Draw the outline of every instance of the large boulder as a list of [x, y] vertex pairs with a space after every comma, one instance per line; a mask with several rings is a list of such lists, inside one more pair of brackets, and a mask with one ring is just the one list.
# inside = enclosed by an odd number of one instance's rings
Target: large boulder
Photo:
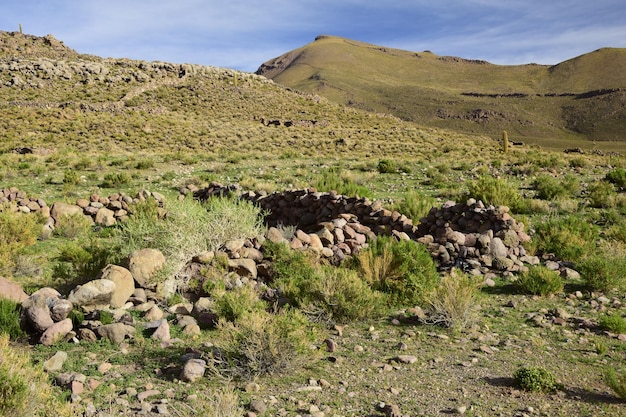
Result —
[[107, 279], [97, 279], [77, 287], [69, 294], [68, 299], [73, 305], [81, 307], [85, 311], [91, 311], [109, 308], [113, 294], [116, 288], [115, 282]]
[[24, 292], [21, 286], [6, 279], [0, 276], [0, 298], [4, 298], [20, 303], [28, 298], [28, 294]]
[[47, 328], [45, 332], [41, 335], [40, 341], [43, 345], [50, 346], [56, 343], [65, 337], [72, 330], [73, 326], [71, 319], [68, 318], [56, 323], [51, 326]]
[[97, 327], [96, 332], [99, 337], [108, 339], [112, 343], [116, 345], [122, 342], [127, 336], [132, 337], [135, 332], [135, 328], [132, 326], [119, 322]]
[[155, 275], [163, 266], [165, 262], [165, 257], [159, 250], [150, 248], [134, 251], [129, 257], [128, 263], [129, 265], [129, 270], [137, 283], [140, 287], [150, 289], [155, 289], [158, 283], [154, 279]]
[[80, 206], [61, 202], [55, 202], [52, 206], [50, 210], [50, 214], [53, 219], [58, 223], [63, 217], [70, 216], [77, 214], [83, 214], [83, 210]]
[[107, 226], [114, 226], [116, 223], [115, 212], [105, 207], [103, 207], [98, 209], [94, 219], [95, 223], [100, 225]]
[[135, 290], [135, 285], [133, 276], [129, 270], [123, 267], [115, 265], [107, 265], [100, 273], [98, 277], [100, 279], [104, 279], [112, 281], [115, 283], [115, 288], [112, 295], [111, 294], [110, 304], [112, 308], [119, 308], [123, 306], [133, 294]]

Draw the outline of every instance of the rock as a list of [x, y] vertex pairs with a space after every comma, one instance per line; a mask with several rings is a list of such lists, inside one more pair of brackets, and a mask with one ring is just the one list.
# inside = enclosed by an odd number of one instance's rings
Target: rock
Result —
[[203, 377], [206, 367], [206, 362], [201, 359], [189, 359], [184, 365], [181, 371], [179, 378], [184, 381], [190, 382], [194, 382], [199, 379]]
[[459, 414], [465, 414], [467, 409], [467, 407], [465, 406], [459, 406], [454, 409], [454, 413]]
[[55, 299], [50, 299], [50, 314], [53, 321], [56, 322], [61, 321], [68, 317], [73, 308], [73, 304], [68, 300], [57, 298], [53, 298]]
[[72, 330], [73, 326], [71, 319], [68, 318], [56, 323], [51, 326], [47, 328], [40, 338], [40, 342], [44, 345], [49, 346], [53, 345], [65, 337]]
[[151, 336], [152, 339], [158, 339], [156, 340], [166, 341], [170, 340], [170, 329], [168, 321], [164, 319], [163, 318], [160, 322], [160, 323], [154, 332]]
[[37, 306], [32, 306], [26, 309], [25, 314], [29, 324], [31, 325], [36, 332], [42, 333], [49, 328], [55, 323], [51, 317], [49, 308], [46, 306]]
[[86, 311], [93, 311], [108, 308], [110, 304], [112, 296], [117, 285], [112, 281], [107, 279], [97, 279], [77, 287], [69, 293], [68, 300], [73, 304], [80, 307]]
[[402, 363], [408, 364], [412, 364], [416, 362], [417, 362], [418, 358], [416, 356], [410, 355], [398, 355], [397, 358], [398, 361]]
[[337, 346], [336, 342], [332, 339], [327, 339], [323, 342], [326, 344], [327, 352], [329, 352], [331, 353], [336, 351], [337, 347]]
[[86, 328], [79, 328], [77, 331], [77, 335], [78, 339], [87, 342], [93, 342], [97, 341], [97, 337], [95, 333], [90, 329]]
[[267, 406], [262, 400], [254, 399], [252, 401], [251, 399], [249, 406], [250, 410], [261, 415], [265, 413], [267, 409]]
[[196, 336], [201, 334], [201, 330], [198, 324], [196, 323], [191, 323], [186, 325], [183, 329], [182, 333], [186, 335], [192, 336]]
[[243, 258], [238, 259], [228, 259], [228, 265], [230, 270], [235, 272], [238, 275], [242, 277], [248, 277], [253, 279], [257, 279], [257, 269], [255, 261], [251, 259]]
[[8, 299], [18, 303], [20, 303], [25, 300], [29, 297], [23, 290], [21, 286], [8, 280], [7, 278], [0, 277], [0, 298]]
[[497, 237], [496, 237], [491, 240], [490, 251], [491, 249], [491, 254], [493, 258], [506, 258], [508, 253], [507, 247], [505, 245], [501, 239]]
[[56, 202], [51, 206], [50, 213], [51, 217], [58, 223], [58, 222], [62, 221], [62, 217], [71, 216], [78, 214], [83, 214], [83, 209], [79, 206], [60, 202]]
[[386, 417], [402, 417], [402, 414], [399, 408], [396, 404], [384, 404], [381, 408], [382, 411]]
[[115, 226], [116, 222], [115, 212], [105, 207], [100, 207], [97, 212], [94, 219], [95, 223], [100, 225], [107, 226]]
[[145, 312], [144, 316], [142, 317], [149, 321], [154, 321], [162, 319], [164, 315], [163, 311], [157, 306], [153, 304], [152, 308]]
[[129, 268], [128, 268], [138, 285], [143, 288], [150, 289], [156, 289], [157, 283], [153, 278], [157, 271], [159, 271], [163, 266], [165, 262], [165, 257], [159, 250], [148, 248], [135, 251], [130, 255], [128, 260]]
[[117, 345], [121, 343], [127, 336], [132, 336], [135, 332], [135, 327], [127, 325], [123, 323], [113, 323], [98, 327], [95, 332], [99, 337], [108, 339], [112, 344]]
[[135, 286], [133, 276], [129, 270], [120, 266], [110, 264], [103, 269], [98, 276], [99, 279], [104, 279], [112, 281], [115, 283], [115, 288], [110, 299], [110, 304], [112, 308], [122, 308], [135, 291]]
[[50, 358], [43, 363], [43, 367], [46, 372], [57, 372], [61, 370], [68, 356], [66, 352], [62, 351], [58, 351]]
[[280, 230], [275, 227], [269, 227], [265, 235], [265, 238], [270, 241], [274, 243], [281, 243], [286, 242], [286, 240], [280, 231]]

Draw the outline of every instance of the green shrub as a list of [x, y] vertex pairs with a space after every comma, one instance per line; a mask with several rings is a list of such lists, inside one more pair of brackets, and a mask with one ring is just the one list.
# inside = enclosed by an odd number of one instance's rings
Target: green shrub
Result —
[[86, 236], [91, 229], [93, 222], [91, 218], [81, 213], [74, 213], [76, 214], [62, 216], [55, 224], [54, 235], [70, 239], [74, 239]]
[[373, 289], [386, 293], [390, 296], [389, 301], [394, 305], [413, 305], [424, 300], [424, 296], [437, 285], [439, 279], [435, 263], [424, 245], [420, 245], [413, 241], [397, 241], [392, 237], [380, 236], [375, 240], [370, 242], [369, 246], [358, 254], [353, 261], [363, 279], [371, 285]]
[[573, 261], [578, 260], [587, 253], [593, 251], [598, 234], [596, 229], [590, 224], [582, 218], [575, 216], [568, 216], [566, 217], [552, 218], [544, 222], [535, 225], [535, 233], [534, 237], [537, 251], [541, 253], [554, 253], [560, 260]]
[[104, 243], [96, 239], [92, 239], [87, 242], [77, 241], [73, 241], [61, 246], [58, 255], [53, 259], [56, 261], [53, 267], [53, 272], [55, 277], [61, 279], [61, 284], [67, 286], [85, 283], [95, 278], [104, 267], [109, 264], [117, 264], [121, 261], [120, 248], [108, 242]]
[[608, 172], [605, 177], [605, 180], [621, 188], [626, 187], [626, 170], [622, 168], [617, 168]]
[[490, 204], [496, 206], [508, 206], [513, 211], [517, 212], [522, 211], [524, 207], [522, 198], [517, 188], [505, 180], [488, 176], [484, 176], [475, 181], [472, 181], [469, 185], [469, 197], [482, 201], [486, 204]]
[[412, 219], [414, 224], [417, 224], [419, 220], [427, 215], [432, 207], [436, 206], [437, 202], [435, 198], [423, 195], [413, 190], [404, 193], [400, 201], [391, 206], [390, 209], [397, 211]]
[[604, 374], [604, 379], [606, 383], [617, 395], [622, 400], [626, 401], [626, 373], [624, 372], [619, 373], [613, 368], [607, 368]]
[[102, 188], [118, 188], [122, 186], [130, 183], [131, 179], [130, 175], [124, 172], [117, 173], [113, 173], [105, 174], [103, 181], [101, 185]]
[[513, 376], [517, 386], [527, 391], [552, 393], [558, 390], [560, 386], [553, 374], [545, 369], [540, 367], [522, 367], [515, 372]]
[[313, 182], [313, 186], [319, 191], [324, 192], [328, 192], [335, 191], [339, 194], [349, 196], [372, 197], [371, 191], [367, 188], [361, 185], [357, 184], [354, 180], [343, 174], [343, 171], [341, 167], [332, 167], [321, 172]]
[[239, 288], [234, 288], [231, 290], [213, 291], [211, 295], [215, 300], [214, 306], [219, 317], [235, 323], [243, 316], [250, 313], [264, 311], [267, 307], [266, 303], [260, 299], [252, 285], [245, 285]]
[[626, 258], [614, 258], [607, 254], [603, 253], [594, 253], [584, 258], [577, 263], [577, 268], [586, 287], [592, 291], [600, 291], [607, 292], [616, 288], [621, 289], [626, 288]]
[[613, 186], [609, 183], [601, 181], [596, 182], [591, 184], [588, 188], [588, 199], [590, 207], [599, 208], [608, 208], [616, 206], [616, 201], [617, 195], [615, 191]]
[[378, 161], [377, 169], [379, 173], [395, 173], [399, 170], [398, 169], [394, 161], [386, 159], [383, 159]]
[[605, 330], [615, 333], [621, 334], [626, 333], [626, 319], [619, 315], [615, 314], [605, 315], [600, 318], [598, 322], [599, 327]]
[[144, 159], [142, 160], [137, 162], [135, 168], [140, 170], [152, 168], [154, 167], [154, 161], [151, 159]]
[[218, 347], [220, 348], [215, 366], [217, 372], [224, 376], [231, 378], [243, 378], [247, 379], [259, 376], [288, 373], [293, 371], [305, 361], [310, 362], [314, 353], [309, 349], [315, 335], [314, 329], [307, 320], [305, 316], [295, 310], [287, 309], [277, 314], [273, 314], [263, 311], [247, 313], [239, 321], [235, 323], [221, 319], [218, 323], [219, 337]]
[[4, 207], [0, 206], [0, 275], [11, 275], [17, 256], [27, 247], [33, 245], [36, 241], [41, 229], [41, 225], [37, 223], [38, 217], [34, 215], [24, 215], [19, 213], [13, 212], [11, 208], [7, 206]]
[[77, 171], [73, 170], [66, 170], [64, 173], [63, 182], [64, 184], [75, 185], [79, 183], [80, 183], [80, 177]]
[[21, 328], [20, 321], [19, 304], [11, 300], [3, 298], [0, 298], [0, 333], [5, 333], [12, 339], [16, 339], [22, 336], [24, 333]]
[[515, 283], [515, 287], [522, 293], [543, 296], [563, 292], [564, 284], [562, 279], [558, 272], [549, 269], [543, 266], [533, 266], [521, 274]]
[[267, 242], [264, 246], [267, 258], [271, 260], [272, 264], [273, 285], [280, 289], [295, 307], [299, 308], [309, 317], [317, 321], [326, 321], [345, 322], [370, 317], [376, 317], [384, 310], [385, 298], [379, 293], [373, 290], [358, 275], [355, 271], [342, 268], [318, 265], [310, 252], [292, 250], [286, 245]]
[[478, 314], [480, 307], [478, 300], [480, 294], [479, 287], [480, 283], [477, 278], [470, 276], [455, 269], [441, 279], [439, 284], [429, 295], [427, 300], [432, 310], [432, 314], [429, 320], [435, 324], [440, 324], [456, 330], [461, 330], [471, 326], [478, 320]]
[[533, 184], [539, 198], [545, 200], [554, 200], [575, 195], [578, 190], [580, 185], [578, 180], [573, 175], [568, 175], [562, 178], [556, 178], [550, 175], [541, 175], [536, 178]]
[[13, 349], [9, 344], [9, 334], [0, 334], [0, 415], [13, 417], [50, 416], [68, 417], [74, 415], [68, 404], [62, 403], [57, 400], [48, 381], [48, 375], [39, 367], [35, 367], [31, 365], [29, 356], [22, 350]]

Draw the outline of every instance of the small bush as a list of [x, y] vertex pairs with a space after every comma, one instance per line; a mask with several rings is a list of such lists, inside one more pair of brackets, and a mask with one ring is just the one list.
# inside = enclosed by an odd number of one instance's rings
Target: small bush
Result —
[[398, 169], [396, 165], [395, 162], [387, 159], [383, 159], [378, 162], [377, 169], [379, 173], [395, 173], [399, 170]]
[[197, 408], [202, 409], [203, 413], [206, 417], [238, 417], [245, 415], [245, 411], [239, 404], [239, 399], [232, 387], [220, 387], [215, 393], [215, 391], [206, 396], [206, 401], [202, 401]]
[[25, 248], [34, 244], [41, 229], [41, 225], [37, 223], [37, 216], [31, 215], [23, 215], [12, 211], [10, 207], [0, 207], [0, 275], [11, 275], [17, 257]]
[[436, 286], [439, 278], [434, 261], [424, 246], [412, 241], [396, 241], [393, 237], [380, 236], [356, 256], [354, 261], [359, 272], [365, 281], [369, 283], [373, 289], [389, 294], [391, 305], [413, 305], [424, 300], [425, 295]]
[[626, 319], [619, 315], [614, 314], [610, 315], [605, 315], [600, 318], [598, 324], [602, 329], [615, 333], [620, 334], [626, 333]]
[[515, 372], [513, 376], [517, 386], [527, 391], [552, 393], [558, 390], [560, 386], [552, 373], [541, 367], [522, 367]]
[[390, 209], [397, 211], [412, 219], [415, 225], [419, 220], [427, 215], [432, 207], [436, 206], [437, 200], [432, 197], [422, 195], [415, 191], [409, 191], [404, 194], [402, 199], [397, 203], [394, 204]]
[[80, 183], [80, 177], [77, 171], [73, 170], [68, 170], [64, 172], [63, 182], [64, 184], [75, 185], [79, 183]]
[[68, 243], [61, 247], [59, 253], [54, 259], [56, 262], [53, 268], [54, 275], [62, 280], [63, 285], [69, 285], [82, 284], [95, 278], [100, 271], [108, 264], [118, 264], [120, 260], [120, 248], [110, 243], [103, 243], [95, 239], [93, 239], [88, 242], [73, 241]]
[[237, 322], [243, 315], [263, 311], [267, 307], [266, 303], [259, 298], [257, 293], [252, 285], [246, 285], [231, 290], [213, 291], [212, 295], [215, 300], [214, 306], [219, 317], [232, 322]]
[[479, 291], [479, 283], [477, 279], [455, 269], [443, 277], [440, 283], [429, 296], [428, 303], [431, 307], [433, 311], [432, 316], [430, 320], [435, 324], [441, 324], [447, 327], [457, 330], [462, 330], [474, 324], [478, 319], [478, 313], [481, 307], [478, 303]]
[[614, 258], [604, 253], [590, 255], [582, 259], [577, 265], [577, 269], [580, 273], [585, 285], [590, 291], [597, 291], [608, 292], [614, 289], [622, 289], [626, 288], [626, 258]]
[[522, 293], [542, 296], [559, 293], [563, 291], [564, 285], [563, 281], [558, 272], [549, 269], [543, 266], [533, 266], [521, 274], [515, 284], [516, 288]]
[[622, 168], [617, 168], [608, 172], [605, 177], [605, 180], [621, 188], [626, 187], [626, 170]]
[[482, 201], [486, 204], [490, 204], [496, 206], [508, 206], [512, 210], [517, 212], [522, 211], [524, 207], [522, 198], [517, 188], [505, 180], [489, 176], [485, 176], [469, 184], [469, 197]]
[[236, 324], [222, 319], [218, 323], [220, 347], [215, 367], [219, 374], [229, 377], [249, 378], [258, 376], [288, 373], [302, 364], [304, 360], [310, 361], [312, 353], [310, 349], [314, 334], [313, 329], [302, 314], [294, 310], [286, 310], [275, 315], [264, 311], [245, 314]]
[[550, 175], [541, 175], [536, 178], [533, 185], [537, 192], [538, 198], [546, 200], [554, 200], [575, 195], [580, 187], [578, 180], [574, 177], [570, 175], [560, 178], [556, 178]]
[[590, 207], [599, 208], [608, 208], [615, 207], [617, 198], [617, 195], [613, 186], [609, 183], [601, 181], [596, 182], [591, 184], [588, 188], [588, 199]]
[[313, 185], [318, 191], [329, 192], [334, 191], [341, 195], [365, 197], [372, 197], [371, 191], [367, 188], [361, 185], [357, 184], [354, 180], [343, 174], [341, 167], [333, 167], [322, 171], [318, 177], [314, 180]]
[[535, 238], [538, 252], [543, 253], [554, 253], [560, 260], [573, 261], [577, 260], [587, 253], [593, 251], [598, 234], [596, 229], [586, 221], [576, 216], [569, 216], [567, 217], [553, 218], [541, 223], [535, 225]]
[[0, 298], [0, 334], [3, 333], [7, 334], [10, 338], [14, 340], [22, 336], [24, 333], [21, 328], [20, 321], [19, 304], [11, 300], [3, 298]]
[[120, 172], [118, 173], [113, 173], [105, 174], [101, 187], [106, 188], [118, 188], [122, 186], [130, 183], [131, 179], [130, 175], [124, 172]]
[[0, 334], [0, 415], [13, 417], [50, 416], [68, 417], [73, 415], [69, 405], [60, 403], [53, 394], [52, 388], [48, 381], [48, 375], [40, 368], [32, 367], [29, 356], [22, 351], [11, 348], [8, 334]]
[[91, 218], [80, 213], [74, 213], [76, 214], [62, 216], [56, 224], [55, 223], [54, 235], [70, 239], [78, 238], [86, 235], [91, 229], [93, 222]]
[[604, 374], [604, 379], [606, 383], [615, 393], [622, 400], [626, 401], [626, 373], [624, 372], [619, 373], [613, 368], [607, 368]]

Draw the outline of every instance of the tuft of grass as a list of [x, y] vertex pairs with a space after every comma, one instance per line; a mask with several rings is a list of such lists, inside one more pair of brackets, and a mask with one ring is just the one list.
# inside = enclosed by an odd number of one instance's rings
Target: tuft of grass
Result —
[[435, 198], [423, 195], [414, 190], [404, 193], [401, 199], [390, 207], [391, 210], [395, 210], [413, 220], [415, 225], [419, 220], [427, 215], [431, 208], [435, 206], [437, 202]]
[[478, 301], [479, 293], [479, 282], [476, 278], [455, 269], [449, 273], [444, 275], [439, 284], [432, 292], [427, 301], [433, 311], [431, 321], [436, 324], [441, 324], [447, 327], [457, 330], [461, 330], [471, 326], [477, 322], [480, 308]]
[[41, 229], [41, 225], [37, 223], [38, 217], [34, 215], [22, 215], [16, 212], [9, 206], [4, 206], [0, 205], [0, 274], [11, 275], [17, 257], [25, 248], [34, 244]]
[[313, 185], [318, 191], [327, 192], [335, 191], [339, 194], [349, 196], [372, 197], [372, 192], [367, 188], [361, 185], [360, 185], [347, 175], [344, 174], [342, 167], [332, 167], [322, 171], [314, 181]]
[[482, 201], [486, 204], [490, 204], [496, 206], [507, 206], [513, 211], [518, 212], [523, 210], [524, 202], [517, 188], [506, 180], [499, 178], [495, 178], [491, 176], [484, 176], [476, 180], [471, 182], [468, 187], [469, 191], [469, 197]]
[[599, 327], [605, 330], [615, 333], [621, 334], [626, 333], [626, 319], [619, 315], [615, 314], [611, 314], [609, 315], [605, 315], [600, 318], [598, 322]]
[[544, 266], [532, 266], [526, 271], [520, 274], [519, 278], [515, 282], [515, 287], [522, 293], [542, 296], [559, 293], [563, 291], [564, 285], [562, 278], [557, 271], [550, 270]]
[[84, 215], [81, 213], [74, 213], [76, 214], [62, 216], [55, 225], [54, 234], [56, 236], [63, 237], [69, 239], [74, 239], [86, 236], [91, 229], [93, 223], [89, 217]]
[[564, 216], [551, 218], [544, 222], [535, 225], [535, 233], [534, 237], [537, 251], [541, 253], [552, 253], [562, 260], [570, 261], [574, 261], [578, 260], [586, 254], [593, 251], [598, 234], [593, 225], [578, 216]]
[[605, 253], [592, 253], [577, 263], [577, 268], [586, 287], [592, 291], [597, 291], [608, 292], [615, 289], [621, 289], [626, 288], [626, 259], [622, 257], [613, 257], [609, 256]]
[[626, 372], [619, 372], [613, 368], [607, 368], [604, 373], [604, 378], [605, 382], [618, 397], [626, 402]]
[[540, 367], [520, 367], [513, 375], [516, 385], [524, 390], [534, 392], [541, 392], [550, 393], [555, 392], [561, 387], [554, 375], [549, 371]]

